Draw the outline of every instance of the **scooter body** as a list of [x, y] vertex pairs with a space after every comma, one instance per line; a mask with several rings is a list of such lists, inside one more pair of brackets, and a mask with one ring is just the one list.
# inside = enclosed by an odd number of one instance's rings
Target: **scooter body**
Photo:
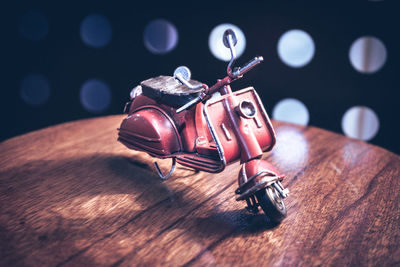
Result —
[[[186, 166], [208, 172], [222, 172], [226, 165], [239, 160], [243, 163], [255, 158], [260, 158], [263, 152], [271, 150], [275, 143], [275, 135], [272, 125], [254, 88], [250, 87], [232, 93], [232, 95], [222, 95], [209, 100], [206, 104], [200, 103], [181, 114], [177, 114], [175, 108], [144, 95], [140, 95], [131, 100], [128, 117], [124, 119], [119, 130], [119, 139], [123, 144], [132, 149], [144, 151], [155, 157], [162, 158], [176, 157], [179, 163]], [[229, 101], [230, 97], [239, 103], [233, 110], [239, 109], [242, 102], [255, 103], [255, 114], [250, 117], [240, 116], [240, 112], [232, 111], [235, 121], [244, 129], [239, 132], [245, 132], [245, 137], [237, 135], [231, 125], [229, 114], [225, 111], [226, 105], [230, 105]], [[246, 138], [250, 140], [248, 147], [241, 148], [238, 138]], [[207, 165], [213, 161], [213, 167]]]
[[131, 91], [131, 99], [125, 107], [125, 111], [129, 115], [122, 121], [119, 131], [119, 141], [129, 148], [149, 153], [152, 157], [165, 158], [172, 158], [172, 168], [165, 176], [155, 162], [158, 173], [162, 179], [166, 179], [172, 174], [176, 162], [192, 169], [214, 173], [222, 172], [228, 164], [239, 161], [242, 165], [238, 178], [239, 188], [234, 192], [238, 195], [237, 200], [246, 200], [248, 210], [257, 213], [259, 205], [272, 221], [279, 222], [286, 216], [286, 209], [282, 200], [286, 197], [288, 192], [280, 182], [283, 178], [271, 164], [261, 159], [263, 153], [272, 149], [276, 142], [275, 133], [269, 118], [260, 99], [255, 90], [251, 87], [232, 92], [230, 83], [239, 78], [246, 72], [262, 61], [261, 57], [255, 58], [242, 68], [230, 69], [235, 59], [234, 46], [234, 33], [229, 29], [224, 36], [224, 43], [231, 50], [232, 58], [228, 66], [228, 76], [220, 80], [210, 88], [206, 85], [190, 79], [190, 71], [178, 67], [173, 76], [159, 76], [145, 81]]

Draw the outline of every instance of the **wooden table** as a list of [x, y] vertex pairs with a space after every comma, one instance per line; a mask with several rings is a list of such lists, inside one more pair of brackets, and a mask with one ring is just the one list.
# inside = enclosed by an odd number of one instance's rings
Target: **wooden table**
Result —
[[[263, 215], [251, 215], [244, 210], [245, 202], [236, 202], [234, 193], [239, 164], [230, 165], [220, 174], [197, 173], [178, 166], [174, 174], [169, 180], [161, 182], [154, 171], [152, 158], [145, 154], [129, 150], [116, 141], [118, 128], [123, 116], [117, 115], [62, 124], [10, 139], [0, 144], [0, 265], [71, 265], [169, 265], [279, 266], [308, 265], [400, 265], [400, 157], [381, 148], [313, 127], [302, 127], [274, 122], [278, 137], [277, 146], [264, 156], [288, 176], [282, 183], [290, 189], [291, 195], [285, 200], [289, 216], [278, 226], [270, 225]], [[161, 167], [168, 169], [170, 161], [161, 161]]]

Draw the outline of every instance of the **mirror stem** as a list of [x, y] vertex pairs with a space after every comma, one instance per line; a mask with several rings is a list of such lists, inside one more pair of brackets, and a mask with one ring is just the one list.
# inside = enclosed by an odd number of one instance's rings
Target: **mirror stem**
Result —
[[199, 89], [204, 86], [202, 84], [196, 85], [192, 85], [186, 80], [185, 79], [179, 72], [176, 76], [177, 79], [183, 84], [190, 89], [195, 90]]
[[234, 78], [236, 77], [233, 74], [232, 67], [236, 59], [236, 51], [234, 47], [232, 35], [228, 35], [228, 41], [231, 54], [231, 59], [228, 65], [227, 69], [227, 73], [229, 77]]

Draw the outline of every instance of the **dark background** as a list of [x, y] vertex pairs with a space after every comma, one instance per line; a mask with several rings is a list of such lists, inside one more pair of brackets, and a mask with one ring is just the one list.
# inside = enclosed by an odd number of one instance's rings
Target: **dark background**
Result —
[[[268, 114], [279, 100], [289, 97], [301, 100], [308, 108], [310, 115], [309, 124], [342, 134], [341, 121], [344, 112], [353, 106], [360, 105], [372, 108], [378, 116], [380, 123], [379, 133], [370, 142], [400, 154], [398, 126], [400, 111], [398, 94], [399, 86], [398, 55], [399, 47], [398, 36], [399, 14], [392, 1], [369, 1], [365, 0], [329, 3], [287, 4], [256, 4], [249, 2], [201, 2], [193, 6], [191, 2], [183, 3], [131, 2], [127, 4], [115, 2], [101, 3], [97, 2], [73, 4], [48, 2], [6, 4], [3, 8], [4, 46], [3, 63], [5, 67], [2, 92], [2, 121], [1, 140], [48, 126], [77, 119], [121, 113], [131, 89], [141, 81], [160, 74], [171, 75], [177, 66], [186, 65], [192, 70], [192, 78], [210, 84], [226, 74], [226, 63], [215, 58], [208, 49], [208, 37], [213, 28], [222, 23], [232, 23], [241, 28], [246, 37], [246, 50], [237, 62], [241, 65], [256, 55], [262, 55], [265, 61], [241, 80], [232, 85], [234, 90], [251, 85], [255, 87], [262, 99]], [[301, 29], [310, 34], [314, 41], [316, 50], [312, 61], [303, 68], [292, 68], [284, 64], [278, 56], [276, 46], [281, 35], [290, 29]], [[361, 74], [351, 66], [348, 55], [351, 44], [361, 36], [375, 36], [385, 44], [388, 54], [387, 60], [382, 69], [373, 74]], [[166, 19], [175, 25], [179, 34], [178, 44], [172, 52], [164, 55], [153, 55], [143, 45], [143, 30], [150, 21], [159, 18]], [[80, 103], [79, 91], [83, 83], [90, 78], [97, 78], [109, 85], [112, 91], [111, 105], [105, 112], [93, 114], [85, 110]], [[104, 48], [92, 48], [83, 43], [80, 36], [80, 24], [86, 16], [95, 13], [101, 14], [109, 19], [112, 29], [112, 41]], [[51, 90], [50, 99], [43, 105], [36, 108], [23, 102], [19, 92], [22, 79], [30, 73], [40, 73], [49, 80]], [[41, 10], [47, 18], [49, 26], [48, 35], [42, 41], [34, 42], [25, 39], [19, 34], [18, 27], [20, 17], [31, 9]]]

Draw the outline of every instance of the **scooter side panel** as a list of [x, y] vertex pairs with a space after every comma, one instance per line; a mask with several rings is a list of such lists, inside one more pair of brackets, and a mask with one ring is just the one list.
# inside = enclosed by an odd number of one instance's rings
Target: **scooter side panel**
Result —
[[181, 151], [181, 146], [177, 132], [173, 124], [168, 117], [168, 115], [157, 109], [148, 106], [134, 112], [122, 121], [119, 131], [119, 135], [118, 140], [126, 146], [132, 149], [144, 151], [154, 156], [166, 156]]

